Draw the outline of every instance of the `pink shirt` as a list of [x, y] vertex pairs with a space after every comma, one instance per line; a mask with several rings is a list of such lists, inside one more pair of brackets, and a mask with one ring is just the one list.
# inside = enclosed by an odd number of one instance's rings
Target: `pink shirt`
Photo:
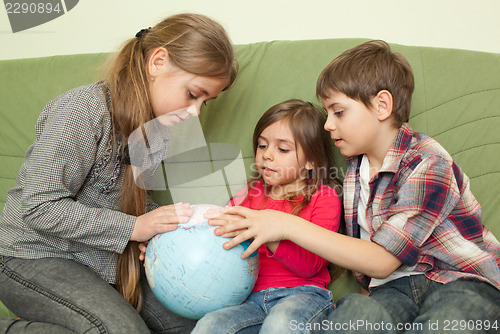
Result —
[[[253, 291], [258, 291], [275, 287], [292, 287], [310, 285], [326, 288], [331, 279], [327, 266], [328, 262], [322, 258], [304, 249], [289, 241], [285, 240], [280, 242], [279, 246], [274, 254], [267, 249], [266, 245], [262, 245], [259, 250], [260, 260], [260, 266], [258, 278]], [[322, 185], [312, 197], [308, 205], [300, 212], [299, 217], [332, 231], [337, 231], [340, 223], [341, 203], [334, 189]], [[292, 214], [293, 206], [287, 201], [271, 199], [265, 195], [262, 179], [249, 192], [248, 196], [241, 205], [253, 209], [272, 209]]]

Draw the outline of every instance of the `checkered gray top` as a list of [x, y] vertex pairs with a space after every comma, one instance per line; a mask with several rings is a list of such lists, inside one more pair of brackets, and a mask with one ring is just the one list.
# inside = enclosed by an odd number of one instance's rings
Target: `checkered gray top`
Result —
[[[52, 100], [43, 110], [36, 124], [36, 140], [28, 149], [25, 160], [19, 172], [16, 185], [7, 193], [7, 200], [0, 217], [0, 254], [17, 257], [33, 259], [47, 257], [55, 257], [75, 260], [91, 268], [110, 283], [114, 283], [117, 253], [123, 252], [132, 232], [136, 218], [118, 211], [118, 199], [126, 167], [120, 161], [120, 143], [113, 147], [112, 122], [108, 107], [110, 97], [108, 92], [105, 97], [105, 85], [100, 82], [71, 90]], [[157, 206], [150, 202], [150, 209]]]

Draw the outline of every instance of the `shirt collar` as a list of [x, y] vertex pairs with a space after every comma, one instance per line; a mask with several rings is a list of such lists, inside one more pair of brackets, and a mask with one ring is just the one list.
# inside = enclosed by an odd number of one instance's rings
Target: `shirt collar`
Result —
[[398, 132], [387, 153], [385, 157], [381, 168], [379, 172], [394, 172], [394, 173], [398, 171], [402, 155], [408, 148], [412, 139], [414, 133], [412, 129], [408, 123], [403, 123], [403, 125], [399, 128]]

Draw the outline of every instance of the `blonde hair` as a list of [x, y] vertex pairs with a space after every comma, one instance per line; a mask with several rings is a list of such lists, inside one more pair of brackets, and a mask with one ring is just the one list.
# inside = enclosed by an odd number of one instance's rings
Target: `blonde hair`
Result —
[[[226, 79], [225, 90], [233, 83], [237, 74], [237, 66], [235, 54], [232, 44], [223, 27], [219, 24], [206, 16], [188, 13], [175, 15], [167, 18], [153, 27], [142, 31], [125, 43], [111, 62], [106, 80], [111, 94], [111, 113], [116, 132], [120, 142], [125, 143], [132, 132], [154, 118], [150, 97], [149, 88], [148, 60], [155, 49], [162, 46], [168, 51], [170, 60], [181, 69], [196, 75], [222, 78]], [[142, 293], [140, 282], [142, 266], [139, 260], [138, 242], [129, 242], [124, 252], [118, 256], [116, 285], [117, 289], [131, 305], [140, 310], [142, 303]], [[121, 193], [121, 211], [131, 215], [138, 216], [146, 213], [147, 191], [136, 186], [130, 166], [127, 166]]]

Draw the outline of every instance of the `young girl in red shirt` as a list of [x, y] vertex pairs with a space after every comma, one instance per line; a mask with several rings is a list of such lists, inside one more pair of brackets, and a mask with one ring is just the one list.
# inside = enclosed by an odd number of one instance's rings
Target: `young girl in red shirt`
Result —
[[[257, 210], [276, 210], [297, 215], [306, 220], [332, 231], [337, 231], [340, 223], [341, 203], [335, 188], [340, 185], [334, 176], [335, 166], [328, 133], [323, 130], [325, 115], [310, 103], [299, 100], [290, 100], [271, 107], [261, 118], [257, 124], [254, 132], [253, 141], [256, 174], [249, 183], [247, 194], [234, 199], [233, 203]], [[327, 286], [331, 279], [327, 261], [289, 241], [283, 241], [266, 243], [259, 248], [260, 264], [259, 275], [252, 293], [243, 304], [218, 310], [208, 314], [199, 321], [193, 333], [235, 333], [240, 331], [262, 333], [283, 333], [287, 330], [297, 333], [310, 322], [327, 313], [333, 309], [332, 295]]]

